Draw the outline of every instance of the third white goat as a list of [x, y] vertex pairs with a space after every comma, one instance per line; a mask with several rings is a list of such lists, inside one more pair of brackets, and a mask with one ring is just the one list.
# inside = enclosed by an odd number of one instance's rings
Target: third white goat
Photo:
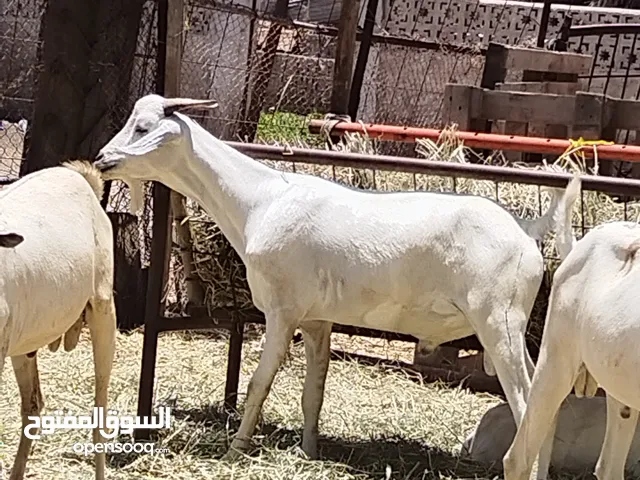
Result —
[[640, 338], [640, 300], [635, 293], [640, 280], [637, 253], [640, 249], [640, 225], [628, 222], [613, 222], [596, 227], [585, 235], [570, 251], [554, 275], [539, 360], [535, 370], [526, 412], [503, 462], [506, 480], [528, 480], [543, 439], [556, 429], [558, 409], [579, 376], [593, 376], [593, 383], [605, 389], [607, 400], [607, 422], [604, 440], [595, 471], [598, 480], [622, 480], [629, 449], [635, 433], [640, 405], [640, 383], [636, 380], [640, 367], [640, 355], [636, 352]]

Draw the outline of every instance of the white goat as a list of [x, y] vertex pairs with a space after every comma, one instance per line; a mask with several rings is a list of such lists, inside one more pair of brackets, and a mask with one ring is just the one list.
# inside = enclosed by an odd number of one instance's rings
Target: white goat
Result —
[[[11, 358], [20, 393], [23, 430], [29, 422], [27, 417], [39, 415], [43, 407], [38, 375], [36, 351], [46, 345], [58, 343], [60, 338], [69, 334], [75, 347], [84, 316], [90, 329], [95, 364], [95, 407], [106, 407], [115, 343], [116, 320], [113, 299], [113, 243], [111, 222], [99, 203], [103, 188], [100, 172], [87, 162], [70, 162], [61, 167], [47, 168], [25, 176], [0, 192], [0, 224], [4, 233], [0, 236], [0, 267], [0, 375], [7, 355]], [[22, 480], [32, 441], [23, 432], [9, 480]], [[104, 479], [105, 455], [96, 453], [96, 479]], [[96, 428], [92, 440], [97, 443], [102, 437]]]
[[564, 259], [554, 276], [540, 354], [533, 378], [526, 412], [503, 462], [506, 480], [528, 480], [544, 438], [555, 431], [559, 407], [578, 379], [594, 387], [599, 384], [605, 391], [607, 398], [607, 422], [605, 436], [595, 470], [598, 480], [620, 480], [624, 478], [625, 465], [636, 428], [640, 403], [640, 385], [636, 379], [640, 370], [640, 355], [635, 353], [640, 337], [640, 303], [634, 293], [640, 277], [636, 255], [640, 247], [640, 225], [628, 222], [613, 222], [596, 227], [577, 242], [561, 238], [558, 249]]
[[[422, 192], [374, 193], [353, 189], [313, 176], [282, 172], [272, 169], [234, 150], [177, 110], [205, 106], [213, 102], [187, 99], [168, 99], [153, 94], [139, 99], [123, 129], [101, 150], [95, 163], [106, 178], [124, 180], [132, 190], [132, 200], [141, 199], [141, 181], [157, 181], [196, 201], [212, 216], [245, 264], [254, 305], [266, 316], [266, 340], [261, 359], [248, 387], [244, 416], [227, 458], [249, 446], [259, 413], [296, 328], [303, 331], [307, 364], [302, 403], [304, 418], [303, 449], [312, 459], [317, 457], [318, 420], [329, 361], [331, 322], [414, 335], [432, 347], [476, 333], [485, 350], [490, 369], [495, 368], [518, 423], [523, 413], [534, 366], [523, 341], [526, 325], [543, 275], [543, 259], [535, 241], [550, 230], [556, 208], [563, 210], [564, 197], [556, 191], [549, 212], [535, 221], [520, 220], [492, 201], [482, 197]], [[135, 213], [141, 205], [134, 203], [132, 208]]]

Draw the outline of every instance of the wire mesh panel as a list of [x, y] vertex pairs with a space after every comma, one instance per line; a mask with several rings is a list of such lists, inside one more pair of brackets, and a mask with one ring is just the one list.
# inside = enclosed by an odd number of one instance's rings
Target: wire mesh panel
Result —
[[[117, 0], [96, 2], [92, 7], [77, 3], [78, 9], [71, 12], [64, 8], [76, 8], [73, 4], [41, 0], [0, 0], [0, 183], [16, 179], [19, 175], [72, 158], [91, 158], [121, 128], [137, 97], [156, 91], [157, 5], [155, 0]], [[151, 198], [147, 198], [146, 213], [139, 222], [137, 218], [125, 218], [129, 205], [128, 190], [119, 182], [113, 182], [107, 207], [113, 220], [117, 246], [116, 257], [127, 259], [127, 265], [115, 265], [126, 283], [123, 267], [134, 267], [139, 256], [141, 262], [147, 261], [151, 238], [150, 219]], [[124, 283], [118, 283], [116, 290], [124, 290]], [[130, 296], [137, 300], [143, 292]]]
[[35, 92], [35, 85], [40, 64], [38, 57], [41, 46], [39, 34], [44, 8], [44, 0], [2, 0], [0, 4], [0, 121], [0, 177], [10, 180], [18, 177], [23, 156], [23, 148], [26, 131], [31, 117]]
[[[108, 89], [126, 93], [119, 96], [122, 100], [111, 107], [112, 111], [105, 129], [108, 133], [105, 141], [122, 128], [124, 122], [128, 117], [136, 100], [144, 95], [157, 92], [156, 80], [158, 75], [157, 67], [157, 15], [158, 5], [156, 0], [145, 0], [141, 2], [140, 17], [133, 54], [127, 56], [130, 60], [121, 66], [120, 72], [114, 72], [120, 81], [112, 84]], [[138, 237], [135, 242], [129, 243], [139, 249], [142, 266], [148, 266], [150, 259], [152, 232], [152, 194], [151, 183], [145, 186], [145, 197], [144, 210], [141, 214], [138, 224]], [[128, 189], [122, 181], [113, 181], [111, 187], [107, 210], [122, 213], [129, 211], [130, 198]], [[124, 85], [122, 81], [123, 74], [127, 80]]]
[[[325, 35], [309, 28], [299, 28], [292, 26], [290, 18], [275, 19], [271, 13], [272, 9], [267, 1], [260, 9], [250, 0], [225, 3], [197, 0], [186, 3], [185, 37], [182, 66], [181, 91], [183, 95], [196, 98], [216, 98], [220, 108], [199, 118], [207, 129], [222, 139], [254, 140], [257, 133], [259, 138], [278, 139], [278, 128], [289, 130], [291, 134], [303, 133], [305, 115], [328, 111], [332, 76], [335, 36]], [[275, 112], [286, 112], [275, 116]]]

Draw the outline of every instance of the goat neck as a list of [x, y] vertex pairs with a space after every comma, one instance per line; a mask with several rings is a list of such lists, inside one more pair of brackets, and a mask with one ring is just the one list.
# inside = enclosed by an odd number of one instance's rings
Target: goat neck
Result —
[[274, 197], [286, 185], [282, 177], [282, 173], [268, 167], [234, 149], [211, 134], [197, 123], [184, 115], [176, 114], [180, 116], [191, 133], [192, 148], [188, 149], [186, 157], [178, 169], [161, 173], [159, 180], [170, 188], [198, 202], [202, 207], [214, 220], [240, 256], [244, 255], [246, 244], [245, 227], [252, 213], [268, 204]]

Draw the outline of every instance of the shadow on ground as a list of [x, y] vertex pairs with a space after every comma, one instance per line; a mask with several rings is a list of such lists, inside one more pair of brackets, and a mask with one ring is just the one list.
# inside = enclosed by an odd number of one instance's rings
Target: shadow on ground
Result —
[[[385, 437], [349, 441], [344, 439], [321, 434], [319, 440], [319, 454], [322, 461], [343, 464], [353, 473], [374, 479], [384, 479], [389, 465], [392, 472], [391, 478], [412, 479], [425, 479], [449, 477], [458, 478], [493, 478], [500, 472], [473, 463], [436, 448], [411, 440], [401, 438]], [[226, 453], [230, 440], [239, 427], [241, 417], [236, 413], [230, 416], [218, 404], [196, 409], [174, 410], [172, 413], [177, 422], [187, 422], [188, 426], [184, 430], [190, 432], [196, 431], [202, 434], [197, 443], [193, 445], [193, 435], [182, 437], [176, 434], [167, 446], [171, 451], [179, 451], [185, 448], [190, 449], [190, 454], [218, 460]], [[263, 455], [266, 450], [276, 453], [274, 449], [281, 451], [296, 452], [303, 458], [300, 448], [302, 433], [302, 429], [292, 429], [272, 424], [261, 424], [257, 433], [254, 437], [255, 447], [249, 455]]]
[[[380, 480], [385, 479], [421, 479], [426, 480], [451, 478], [456, 479], [483, 479], [492, 480], [502, 478], [501, 471], [495, 466], [482, 465], [420, 442], [397, 437], [385, 437], [357, 440], [348, 440], [321, 434], [318, 445], [321, 461], [345, 466], [345, 470], [361, 478]], [[183, 424], [179, 432], [152, 436], [151, 441], [174, 452], [187, 453], [203, 460], [220, 460], [227, 450], [232, 437], [239, 427], [241, 417], [236, 413], [229, 415], [218, 405], [209, 405], [201, 408], [172, 410], [172, 415], [177, 424]], [[284, 455], [298, 455], [301, 459], [305, 457], [300, 448], [302, 430], [270, 424], [261, 424], [254, 438], [255, 447], [248, 455], [255, 457], [259, 455], [270, 458], [277, 462]], [[131, 463], [137, 458], [137, 454], [108, 455], [108, 463], [113, 468], [121, 468]], [[571, 476], [550, 475], [550, 479], [563, 480], [593, 479], [593, 475]], [[121, 442], [131, 441], [120, 437]], [[390, 466], [391, 475], [387, 477]]]

